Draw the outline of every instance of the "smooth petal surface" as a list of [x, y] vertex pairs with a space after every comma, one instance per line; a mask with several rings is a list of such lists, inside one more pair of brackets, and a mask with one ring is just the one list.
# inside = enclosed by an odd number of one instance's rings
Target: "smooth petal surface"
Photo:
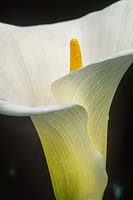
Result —
[[0, 89], [0, 98], [10, 102], [25, 106], [37, 106], [53, 104], [56, 102], [51, 92], [50, 86], [53, 81], [68, 73], [69, 71], [69, 42], [72, 37], [78, 37], [79, 32], [76, 27], [78, 27], [77, 22], [69, 22], [50, 25], [27, 27], [20, 27], [3, 24], [0, 24]]
[[4, 100], [0, 100], [0, 113], [5, 115], [14, 116], [30, 116], [42, 114], [51, 112], [58, 111], [62, 109], [65, 109], [70, 108], [74, 105], [71, 104], [70, 106], [69, 104], [63, 105], [59, 105], [55, 104], [57, 105], [45, 106], [35, 106], [31, 107], [29, 106], [25, 107], [27, 106], [23, 106], [16, 104], [14, 104], [10, 102]]
[[53, 83], [52, 88], [55, 95], [58, 103], [72, 103], [81, 105], [87, 110], [88, 114], [88, 133], [91, 140], [95, 148], [99, 151], [106, 157], [107, 135], [107, 129], [109, 116], [109, 112], [112, 100], [118, 86], [124, 74], [133, 61], [133, 57], [132, 53], [125, 55], [99, 62], [99, 63], [89, 65], [89, 66], [85, 67], [80, 70], [73, 72], [66, 76], [58, 80]]
[[82, 33], [80, 42], [83, 55], [83, 65], [87, 65], [93, 62], [96, 62], [102, 59], [105, 59], [123, 51], [130, 50], [128, 49], [133, 49], [133, 1], [131, 0], [121, 0], [104, 9], [100, 11], [89, 14], [85, 16], [80, 19], [80, 28]]
[[55, 100], [50, 88], [51, 83], [64, 75], [69, 73], [69, 43], [72, 38], [77, 38], [81, 47], [83, 58], [83, 66], [87, 65], [92, 62], [97, 61], [127, 49], [133, 49], [133, 43], [133, 1], [131, 0], [122, 0], [103, 10], [85, 16], [76, 20], [48, 25], [44, 25], [27, 27], [19, 27], [0, 23], [0, 94], [0, 98], [10, 102], [25, 106], [41, 106], [55, 104]]
[[87, 114], [85, 110], [80, 106], [75, 105], [70, 108], [64, 109], [57, 111], [32, 117], [32, 120], [36, 128], [40, 138], [45, 154], [50, 173], [54, 191], [57, 200], [101, 200], [103, 195], [104, 190], [107, 182], [107, 178], [106, 174], [104, 161], [102, 155], [95, 150], [90, 143], [87, 132]]

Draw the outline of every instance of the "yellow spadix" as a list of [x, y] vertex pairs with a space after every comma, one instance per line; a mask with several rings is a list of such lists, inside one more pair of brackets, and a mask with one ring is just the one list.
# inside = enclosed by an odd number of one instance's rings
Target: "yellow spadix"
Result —
[[71, 39], [70, 44], [70, 71], [73, 71], [82, 67], [82, 59], [81, 50], [77, 39]]

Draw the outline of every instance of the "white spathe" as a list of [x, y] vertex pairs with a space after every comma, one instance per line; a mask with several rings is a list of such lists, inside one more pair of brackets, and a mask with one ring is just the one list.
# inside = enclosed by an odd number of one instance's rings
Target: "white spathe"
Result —
[[79, 105], [83, 106], [86, 110], [88, 114], [88, 132], [91, 142], [94, 146], [104, 157], [106, 160], [107, 138], [107, 132], [109, 116], [109, 112], [114, 95], [121, 80], [126, 71], [133, 62], [133, 53], [127, 53], [127, 54], [115, 57], [115, 58], [105, 60], [94, 64], [90, 64], [89, 66], [85, 67], [81, 70], [76, 71], [56, 81], [52, 85], [52, 89], [58, 103], [67, 103], [72, 104], [76, 103]]
[[[133, 0], [124, 0], [118, 2], [107, 8], [101, 11], [96, 12], [75, 20], [50, 25], [46, 25], [26, 27], [19, 27], [0, 23], [0, 113], [3, 114], [17, 116], [30, 116], [35, 126], [41, 140], [42, 146], [45, 153], [55, 194], [57, 200], [101, 200], [107, 180], [105, 167], [108, 114], [114, 94], [124, 74], [133, 62]], [[81, 47], [83, 58], [83, 63], [85, 67], [75, 72], [69, 73], [69, 43], [72, 38], [77, 38]], [[59, 172], [59, 176], [57, 176], [57, 167]]]
[[43, 105], [55, 104], [55, 100], [51, 91], [50, 87], [52, 82], [56, 80], [69, 72], [69, 43], [71, 38], [74, 37], [80, 38], [76, 27], [80, 27], [73, 22], [67, 23], [61, 23], [61, 24], [37, 26], [31, 27], [20, 27], [3, 24], [0, 25], [0, 85], [0, 98], [7, 100], [14, 103], [26, 106], [38, 106]]
[[97, 12], [87, 15], [81, 19], [82, 38], [81, 42], [83, 51], [83, 58], [85, 65], [101, 60], [121, 52], [126, 51], [130, 49], [133, 49], [133, 33], [132, 35], [133, 29], [133, 1], [131, 0], [121, 0], [108, 7], [101, 11]]
[[124, 0], [116, 3], [111, 6], [106, 8], [103, 10], [85, 16], [76, 20], [49, 25], [45, 25], [26, 27], [20, 27], [4, 24], [0, 24], [0, 98], [4, 99], [17, 104], [28, 106], [36, 106], [54, 104], [56, 103], [50, 88], [51, 83], [64, 75], [69, 73], [69, 43], [71, 38], [78, 38], [82, 51], [84, 67], [85, 66], [93, 62], [97, 62], [112, 56], [122, 51], [128, 50], [133, 48], [133, 0]]

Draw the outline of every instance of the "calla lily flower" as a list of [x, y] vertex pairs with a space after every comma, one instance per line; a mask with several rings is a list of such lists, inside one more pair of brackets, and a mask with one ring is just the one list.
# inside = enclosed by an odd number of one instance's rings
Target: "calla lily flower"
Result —
[[[48, 25], [43, 25], [27, 27], [19, 27], [0, 23], [0, 113], [5, 115], [18, 116], [30, 116], [39, 136], [46, 158], [50, 174], [55, 196], [57, 200], [101, 200], [107, 183], [106, 164], [107, 132], [110, 106], [114, 95], [123, 76], [133, 61], [133, 0], [122, 0], [102, 10], [85, 16], [75, 20]], [[69, 43], [72, 38], [77, 38], [81, 47], [83, 64], [82, 68], [70, 72]]]

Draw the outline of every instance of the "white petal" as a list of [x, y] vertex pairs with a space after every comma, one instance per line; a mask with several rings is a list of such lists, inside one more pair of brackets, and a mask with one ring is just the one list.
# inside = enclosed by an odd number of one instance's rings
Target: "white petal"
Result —
[[111, 55], [123, 50], [133, 48], [133, 38], [132, 34], [133, 20], [133, 0], [123, 0], [103, 10], [86, 16], [79, 19], [66, 22], [49, 25], [26, 27], [20, 28], [20, 27], [3, 24], [0, 24], [0, 98], [19, 104], [27, 106], [45, 105], [54, 104], [55, 100], [50, 89], [50, 86], [53, 81], [68, 73], [69, 71], [69, 43], [71, 38], [77, 38], [81, 46], [84, 66], [88, 64]]
[[133, 0], [121, 0], [103, 10], [87, 15], [80, 19], [82, 33], [81, 38], [81, 46], [83, 54], [83, 61], [84, 65], [87, 65], [93, 62], [96, 62], [107, 57], [109, 57], [115, 55], [115, 54], [129, 49], [133, 49]]
[[69, 42], [72, 37], [78, 37], [79, 32], [75, 27], [77, 22], [68, 22], [59, 24], [39, 26], [27, 27], [22, 28], [10, 25], [0, 24], [0, 89], [0, 98], [19, 104], [27, 106], [45, 105], [54, 104], [55, 101], [50, 89], [50, 86], [53, 81], [66, 74], [69, 72]]
[[0, 114], [2, 114], [12, 116], [29, 116], [38, 115], [51, 112], [58, 111], [64, 109], [70, 108], [74, 106], [69, 104], [63, 105], [59, 105], [55, 104], [57, 105], [41, 106], [34, 106], [32, 107], [28, 106], [30, 107], [23, 106], [16, 104], [14, 104], [10, 102], [8, 102], [4, 100], [0, 99]]
[[96, 149], [102, 153], [106, 157], [107, 133], [108, 117], [109, 111], [113, 97], [120, 82], [124, 74], [133, 61], [133, 53], [129, 53], [131, 54], [123, 55], [94, 64], [90, 65], [72, 73], [54, 82], [52, 87], [58, 103], [72, 103], [81, 105], [87, 110], [89, 118], [88, 119], [88, 128], [89, 136]]
[[95, 151], [90, 143], [87, 132], [87, 114], [85, 110], [80, 106], [73, 106], [73, 107], [54, 112], [32, 117], [33, 122], [38, 132], [47, 161], [48, 166], [50, 173], [51, 178], [56, 199], [59, 200], [101, 200], [103, 195], [104, 190], [107, 182], [107, 177], [105, 169], [105, 163], [102, 156], [96, 151]]

